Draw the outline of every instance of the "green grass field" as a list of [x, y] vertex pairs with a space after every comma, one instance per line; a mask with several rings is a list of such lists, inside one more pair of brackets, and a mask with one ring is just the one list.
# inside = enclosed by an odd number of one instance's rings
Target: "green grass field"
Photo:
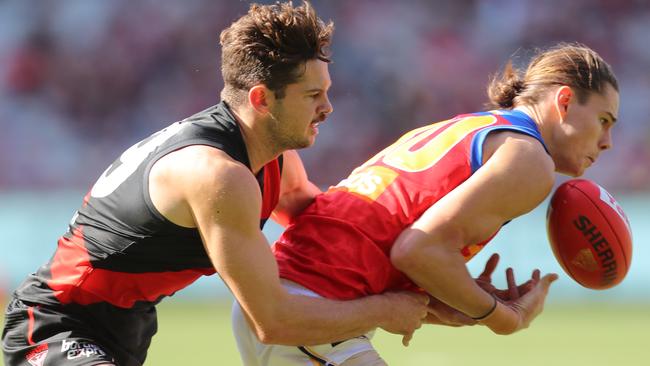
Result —
[[[526, 330], [511, 336], [496, 336], [484, 327], [458, 328], [427, 326], [417, 332], [409, 348], [403, 348], [399, 337], [379, 331], [375, 338], [375, 346], [390, 365], [409, 366], [435, 365], [454, 366], [476, 365], [487, 366], [561, 366], [576, 365], [603, 366], [607, 365], [650, 366], [650, 304], [631, 305], [579, 304], [571, 305], [549, 304], [543, 314]], [[185, 304], [181, 302], [169, 302], [159, 307], [160, 330], [153, 343], [147, 365], [240, 365], [235, 344], [230, 332], [229, 304]]]
[[[487, 366], [569, 366], [602, 366], [609, 365], [642, 366], [650, 365], [650, 304], [625, 305], [587, 304], [548, 304], [545, 312], [528, 329], [511, 336], [495, 336], [484, 327], [454, 328], [428, 326], [418, 331], [409, 348], [402, 348], [399, 337], [378, 331], [374, 344], [390, 365], [409, 366], [435, 365], [454, 366], [476, 365]], [[168, 299], [159, 308], [159, 331], [154, 339], [146, 364], [155, 366], [178, 365], [240, 365], [235, 343], [230, 331], [230, 304], [225, 302], [209, 303], [190, 303], [182, 300]]]

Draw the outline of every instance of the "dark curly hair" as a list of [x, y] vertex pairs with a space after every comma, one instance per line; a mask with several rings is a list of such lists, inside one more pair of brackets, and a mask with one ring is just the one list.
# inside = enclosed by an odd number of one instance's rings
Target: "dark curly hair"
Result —
[[283, 98], [286, 86], [300, 78], [304, 72], [306, 61], [316, 59], [330, 63], [329, 47], [334, 28], [332, 21], [326, 24], [319, 18], [309, 2], [305, 1], [301, 6], [294, 7], [292, 2], [278, 3], [271, 5], [252, 4], [247, 14], [241, 17], [221, 33], [220, 40], [222, 48], [222, 76], [225, 83], [221, 98], [232, 105], [238, 105], [245, 101], [246, 93], [252, 86], [261, 83], [273, 91], [278, 99]]

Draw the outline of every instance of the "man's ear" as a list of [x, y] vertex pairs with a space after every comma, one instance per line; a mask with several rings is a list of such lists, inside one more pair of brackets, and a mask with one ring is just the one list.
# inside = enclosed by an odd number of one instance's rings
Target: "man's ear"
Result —
[[555, 103], [560, 119], [564, 120], [568, 111], [569, 106], [572, 101], [574, 97], [573, 90], [568, 86], [565, 85], [560, 87], [557, 91], [555, 95]]
[[248, 96], [249, 102], [253, 108], [257, 113], [264, 114], [268, 113], [270, 107], [274, 102], [274, 93], [263, 84], [259, 84], [254, 86], [249, 89]]

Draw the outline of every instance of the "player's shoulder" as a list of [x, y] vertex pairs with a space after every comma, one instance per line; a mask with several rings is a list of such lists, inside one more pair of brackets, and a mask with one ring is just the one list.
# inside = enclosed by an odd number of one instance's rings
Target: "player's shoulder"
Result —
[[224, 189], [233, 190], [259, 190], [256, 179], [248, 167], [225, 152], [217, 148], [205, 145], [191, 145], [175, 151], [162, 158], [159, 163], [166, 165], [168, 173], [171, 179], [181, 182], [193, 190], [220, 190]]
[[492, 133], [487, 137], [484, 145], [486, 160], [490, 158], [499, 150], [510, 152], [513, 158], [525, 165], [532, 165], [538, 169], [551, 174], [554, 172], [555, 167], [552, 159], [545, 147], [538, 139], [530, 135], [514, 131], [505, 130]]
[[488, 159], [499, 159], [501, 164], [504, 168], [503, 172], [511, 176], [519, 184], [523, 184], [530, 188], [532, 194], [536, 190], [540, 195], [545, 197], [552, 188], [555, 177], [555, 166], [551, 157], [543, 145], [534, 137], [524, 134], [511, 131], [505, 131], [496, 133], [490, 135], [486, 141], [486, 149], [492, 150]]

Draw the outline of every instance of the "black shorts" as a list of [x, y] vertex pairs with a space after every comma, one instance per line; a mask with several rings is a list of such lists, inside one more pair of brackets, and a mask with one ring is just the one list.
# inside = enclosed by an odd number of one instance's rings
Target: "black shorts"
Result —
[[[5, 313], [5, 324], [2, 336], [4, 360], [6, 366], [45, 366], [54, 365], [87, 366], [111, 363], [120, 366], [142, 366], [151, 339], [138, 339], [131, 343], [127, 333], [121, 340], [119, 335], [114, 332], [129, 324], [120, 324], [120, 321], [115, 321], [113, 329], [103, 327], [108, 319], [109, 326], [111, 318], [107, 319], [104, 312], [97, 313], [92, 311], [93, 306], [83, 307], [78, 305], [52, 306], [39, 305], [13, 298], [10, 302]], [[137, 328], [137, 322], [130, 325]]]

